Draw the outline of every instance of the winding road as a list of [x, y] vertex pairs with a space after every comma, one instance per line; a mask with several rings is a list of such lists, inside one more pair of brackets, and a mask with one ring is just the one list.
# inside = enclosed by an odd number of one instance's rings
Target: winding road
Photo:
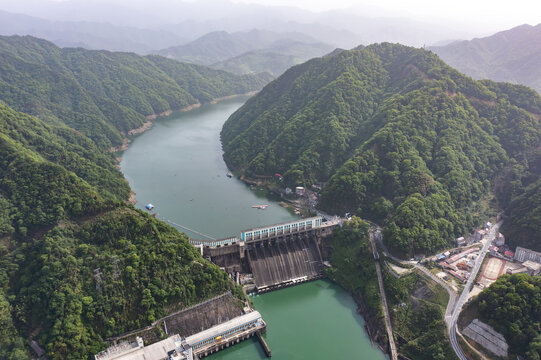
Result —
[[476, 278], [484, 258], [501, 225], [502, 221], [500, 221], [491, 228], [488, 236], [476, 260], [473, 268], [462, 293], [457, 301], [456, 294], [447, 284], [437, 277], [424, 267], [416, 262], [412, 261], [404, 261], [393, 256], [387, 249], [383, 242], [381, 234], [381, 228], [377, 227], [374, 238], [376, 238], [383, 251], [386, 256], [399, 263], [405, 265], [412, 265], [417, 269], [422, 272], [444, 288], [449, 294], [449, 301], [447, 305], [445, 316], [445, 321], [448, 327], [448, 333], [451, 344], [457, 356], [461, 360], [469, 360], [464, 354], [458, 342], [457, 335], [457, 320], [464, 304], [467, 301], [473, 282]]

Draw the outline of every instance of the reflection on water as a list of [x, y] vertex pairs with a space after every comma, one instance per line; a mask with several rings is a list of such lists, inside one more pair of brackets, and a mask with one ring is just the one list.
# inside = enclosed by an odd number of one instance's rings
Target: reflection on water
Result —
[[[295, 216], [259, 192], [252, 190], [238, 179], [226, 177], [227, 169], [223, 161], [219, 133], [224, 122], [246, 99], [234, 99], [188, 112], [173, 114], [166, 118], [156, 120], [152, 129], [136, 138], [122, 156], [121, 168], [137, 196], [137, 207], [143, 209], [146, 203], [152, 203], [159, 218], [167, 219], [212, 237], [221, 238], [239, 234], [242, 229], [294, 220]], [[356, 307], [351, 297], [339, 287], [324, 279], [252, 298], [255, 308], [261, 312], [268, 326], [266, 337], [275, 360], [317, 359], [385, 359], [380, 351], [373, 348], [365, 332], [363, 319], [355, 313]], [[214, 355], [209, 359], [240, 360], [264, 359], [264, 354], [257, 341], [249, 340]], [[270, 204], [266, 210], [253, 209], [251, 205]], [[201, 238], [198, 234], [186, 232], [190, 237]]]

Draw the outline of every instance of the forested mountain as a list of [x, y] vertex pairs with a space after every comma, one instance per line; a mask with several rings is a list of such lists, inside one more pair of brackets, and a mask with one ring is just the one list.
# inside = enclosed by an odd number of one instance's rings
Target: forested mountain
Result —
[[106, 337], [147, 325], [169, 311], [189, 305], [232, 288], [227, 275], [203, 259], [181, 233], [124, 203], [129, 193], [129, 186], [115, 165], [113, 156], [104, 152], [82, 134], [64, 125], [49, 125], [38, 119], [15, 111], [2, 105], [0, 111], [0, 329], [0, 359], [26, 359], [23, 339], [32, 335], [47, 351], [47, 357], [53, 359], [83, 359], [103, 348]]
[[129, 54], [77, 49], [61, 49], [48, 42], [29, 37], [0, 37], [0, 359], [29, 359], [28, 341], [35, 340], [44, 348], [48, 359], [86, 359], [106, 347], [105, 338], [148, 325], [164, 315], [229, 290], [242, 299], [242, 293], [218, 267], [204, 260], [182, 233], [125, 203], [131, 190], [108, 147], [120, 142], [123, 132], [140, 125], [146, 115], [199, 102], [211, 101], [214, 97], [257, 89], [264, 81], [254, 76], [238, 76], [197, 66], [183, 64], [157, 56], [145, 57]]
[[541, 92], [541, 24], [535, 26], [523, 25], [483, 38], [476, 38], [470, 41], [458, 41], [442, 47], [431, 47], [430, 49], [440, 56], [445, 62], [462, 72], [477, 79], [490, 79], [496, 81], [505, 81], [527, 85]]
[[60, 48], [50, 42], [30, 37], [0, 37], [0, 99], [15, 110], [38, 116], [51, 123], [62, 122], [90, 137], [101, 147], [115, 146], [121, 143], [123, 133], [142, 125], [146, 116], [170, 110], [177, 110], [192, 104], [208, 102], [215, 98], [258, 90], [271, 78], [267, 75], [236, 75], [191, 64], [184, 64], [157, 56], [142, 57], [131, 53], [117, 53], [105, 51], [91, 51], [79, 48]]
[[279, 33], [256, 29], [245, 32], [228, 33], [224, 31], [211, 32], [187, 44], [169, 48], [156, 52], [160, 55], [186, 62], [211, 66], [211, 67], [241, 74], [248, 73], [258, 73], [266, 71], [275, 75], [279, 75], [289, 67], [314, 57], [323, 55], [333, 50], [332, 46], [320, 42], [309, 36], [299, 33]]
[[280, 41], [265, 49], [249, 51], [240, 55], [211, 65], [212, 68], [219, 69], [239, 74], [268, 72], [274, 76], [279, 76], [286, 70], [291, 67], [312, 58], [321, 56], [332, 51], [332, 47], [326, 44], [320, 43], [306, 43], [295, 41]]
[[[525, 178], [511, 176], [521, 167], [526, 168], [531, 154], [540, 144], [541, 97], [526, 87], [487, 81], [474, 81], [448, 66], [430, 51], [385, 43], [344, 51], [293, 67], [266, 87], [229, 118], [222, 131], [226, 163], [248, 174], [269, 175], [282, 172], [287, 186], [309, 185], [322, 181], [328, 181], [321, 194], [320, 206], [325, 210], [341, 213], [352, 212], [385, 225], [385, 238], [391, 246], [407, 254], [436, 251], [478, 223], [478, 201], [486, 197], [496, 182], [507, 190], [512, 182], [518, 195], [523, 190]], [[538, 170], [532, 169], [534, 178], [539, 178]]]
[[535, 183], [529, 184], [525, 188], [521, 186], [517, 196], [513, 198], [506, 210], [507, 217], [502, 229], [502, 231], [509, 240], [508, 242], [511, 246], [518, 245], [538, 251], [541, 251], [541, 243], [539, 240], [539, 235], [541, 232], [541, 180], [538, 179]]
[[139, 54], [147, 54], [152, 51], [187, 42], [187, 40], [178, 35], [162, 30], [141, 29], [132, 27], [115, 26], [109, 23], [105, 23], [82, 21], [54, 21], [18, 14], [0, 11], [0, 35], [29, 35], [48, 40], [62, 47], [82, 47], [88, 49], [135, 52]]
[[526, 359], [536, 360], [541, 358], [541, 276], [532, 277], [526, 274], [519, 274], [515, 275], [505, 275], [499, 278], [496, 282], [486, 289], [468, 305], [469, 309], [479, 316], [480, 320], [494, 327], [495, 330], [503, 334], [509, 346], [509, 351]]

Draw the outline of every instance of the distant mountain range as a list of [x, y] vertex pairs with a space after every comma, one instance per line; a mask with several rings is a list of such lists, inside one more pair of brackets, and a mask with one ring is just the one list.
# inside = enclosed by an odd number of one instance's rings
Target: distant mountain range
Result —
[[476, 34], [488, 32], [479, 25], [473, 23], [462, 26], [429, 20], [421, 21], [399, 16], [394, 13], [377, 11], [367, 8], [344, 9], [331, 11], [314, 12], [290, 6], [267, 6], [222, 0], [180, 1], [168, 0], [153, 0], [150, 7], [146, 1], [135, 1], [128, 3], [118, 0], [101, 1], [71, 0], [56, 1], [52, 0], [0, 0], [0, 9], [14, 13], [21, 13], [42, 18], [59, 21], [76, 21], [107, 22], [115, 25], [151, 29], [160, 29], [191, 40], [213, 31], [239, 32], [257, 28], [271, 31], [288, 32], [301, 32], [334, 46], [348, 49], [358, 45], [385, 41], [402, 43], [407, 45], [418, 46], [434, 44], [442, 40], [471, 38]]
[[464, 73], [476, 79], [490, 79], [496, 81], [503, 81], [530, 86], [541, 93], [541, 24], [535, 26], [527, 25], [522, 25], [506, 31], [499, 32], [491, 36], [482, 38], [476, 38], [470, 41], [457, 41], [445, 46], [432, 47], [428, 48], [450, 65]]
[[224, 70], [239, 74], [268, 72], [274, 76], [278, 76], [286, 70], [291, 67], [312, 58], [331, 52], [333, 48], [327, 44], [319, 43], [304, 43], [292, 41], [291, 42], [285, 41], [277, 44], [267, 49], [250, 51], [233, 58], [228, 59], [211, 65], [212, 68]]
[[184, 43], [189, 40], [176, 34], [162, 30], [153, 30], [122, 26], [116, 26], [108, 23], [90, 22], [52, 21], [25, 15], [6, 12], [0, 10], [0, 35], [29, 35], [49, 40], [62, 47], [81, 47], [92, 50], [127, 51], [142, 54], [147, 54], [154, 50]]
[[[160, 54], [184, 62], [206, 65], [219, 69], [241, 74], [267, 72], [276, 77], [290, 67], [314, 57], [321, 56], [333, 50], [334, 46], [329, 45], [301, 32], [277, 32], [253, 29], [249, 31], [230, 33], [223, 31], [212, 31], [190, 42], [188, 39], [200, 30], [204, 31], [205, 25], [191, 27], [188, 23], [171, 26], [166, 29], [143, 29], [127, 26], [118, 26], [107, 23], [84, 21], [54, 21], [0, 10], [0, 35], [30, 35], [48, 40], [61, 47], [81, 47], [86, 49], [131, 52], [145, 55], [151, 53]], [[343, 37], [341, 32], [328, 31], [327, 36]], [[184, 32], [189, 37], [182, 37]], [[312, 30], [319, 26], [313, 25]], [[349, 39], [347, 34], [344, 38]]]
[[310, 36], [300, 33], [279, 33], [263, 30], [253, 30], [246, 32], [228, 33], [224, 31], [211, 32], [187, 44], [168, 48], [157, 52], [157, 54], [184, 62], [195, 63], [237, 73], [257, 73], [266, 71], [276, 76], [281, 74], [288, 68], [311, 58], [321, 56], [333, 50], [333, 46], [318, 41]]

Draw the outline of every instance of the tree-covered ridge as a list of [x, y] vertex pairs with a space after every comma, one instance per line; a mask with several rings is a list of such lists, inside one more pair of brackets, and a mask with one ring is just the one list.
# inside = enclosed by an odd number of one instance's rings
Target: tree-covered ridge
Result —
[[523, 193], [515, 197], [506, 209], [506, 213], [507, 217], [502, 230], [511, 245], [518, 245], [538, 251], [541, 251], [541, 244], [539, 241], [539, 235], [541, 232], [541, 180], [539, 180], [525, 188]]
[[182, 64], [175, 61], [155, 56], [144, 57], [131, 53], [119, 53], [104, 51], [92, 51], [79, 48], [60, 48], [49, 42], [31, 37], [0, 37], [0, 99], [16, 110], [37, 116], [50, 122], [62, 122], [80, 131], [92, 139], [100, 146], [106, 147], [119, 144], [124, 133], [143, 124], [146, 116], [170, 110], [177, 110], [192, 104], [208, 102], [215, 98], [258, 90], [271, 78], [267, 75], [236, 75], [195, 65]]
[[469, 306], [474, 308], [478, 311], [480, 319], [492, 326], [506, 338], [510, 352], [522, 356], [530, 360], [541, 360], [541, 276], [532, 277], [526, 274], [518, 274], [516, 275], [505, 275], [501, 277], [493, 284], [482, 292]]
[[[22, 246], [14, 255], [14, 264], [19, 266], [21, 270], [7, 273], [16, 281], [10, 290], [15, 296], [14, 303], [18, 306], [17, 318], [23, 333], [32, 331], [36, 326], [43, 327], [37, 340], [46, 348], [49, 359], [85, 359], [104, 348], [105, 338], [148, 325], [171, 311], [180, 309], [229, 290], [234, 286], [225, 273], [202, 258], [196, 249], [188, 243], [185, 235], [139, 211], [128, 207], [119, 207], [82, 223], [63, 223], [51, 230], [38, 242]], [[24, 257], [17, 258], [24, 252]]]
[[500, 172], [504, 169], [513, 173], [513, 166], [526, 166], [531, 154], [540, 143], [541, 98], [533, 91], [522, 86], [474, 81], [446, 65], [430, 52], [398, 45], [376, 44], [313, 60], [293, 68], [271, 83], [228, 119], [222, 131], [226, 161], [231, 166], [251, 174], [283, 173], [287, 186], [310, 185], [319, 181], [328, 181], [322, 193], [320, 206], [325, 210], [342, 213], [352, 212], [385, 224], [386, 240], [394, 247], [406, 253], [433, 252], [475, 224], [476, 202], [491, 191], [497, 175], [500, 184], [507, 184], [512, 177], [501, 177]]
[[124, 203], [130, 192], [128, 184], [116, 166], [114, 156], [77, 131], [59, 123], [50, 124], [0, 104], [0, 334], [0, 359], [28, 359], [27, 339], [32, 336], [45, 348], [49, 359], [85, 359], [104, 348], [107, 337], [150, 324], [156, 318], [232, 289], [238, 297], [243, 297], [224, 272], [204, 259], [188, 242], [186, 236], [148, 215]]
[[115, 165], [114, 158], [98, 149], [92, 141], [64, 125], [48, 125], [36, 118], [15, 111], [0, 104], [0, 196], [4, 203], [1, 223], [9, 224], [3, 232], [0, 227], [0, 237], [14, 232], [16, 236], [26, 236], [27, 232], [45, 226], [53, 226], [61, 219], [70, 219], [98, 212], [110, 202], [121, 201], [128, 197], [130, 190], [127, 182]]

